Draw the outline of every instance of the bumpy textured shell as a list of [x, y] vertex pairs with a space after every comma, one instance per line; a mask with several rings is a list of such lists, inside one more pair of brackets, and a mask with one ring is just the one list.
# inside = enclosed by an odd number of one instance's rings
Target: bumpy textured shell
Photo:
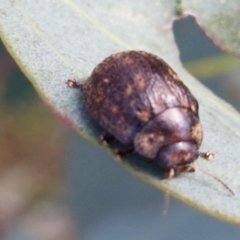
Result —
[[[194, 120], [188, 121], [191, 134], [195, 136], [198, 148], [201, 143], [202, 139], [201, 127], [198, 123], [198, 103], [194, 97], [178, 77], [177, 75], [163, 60], [152, 54], [141, 51], [129, 51], [115, 54], [108, 57], [98, 65], [93, 71], [91, 75], [83, 87], [83, 95], [86, 107], [91, 115], [103, 128], [117, 139], [124, 144], [129, 144], [133, 143], [135, 137], [151, 120], [156, 118], [165, 110], [171, 108], [182, 108], [187, 109], [185, 115], [190, 114], [190, 118]], [[191, 133], [191, 127], [193, 128]], [[196, 126], [191, 126], [193, 124]]]

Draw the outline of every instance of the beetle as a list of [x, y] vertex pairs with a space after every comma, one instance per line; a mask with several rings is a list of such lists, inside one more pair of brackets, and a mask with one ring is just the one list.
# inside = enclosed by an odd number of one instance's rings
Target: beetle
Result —
[[[129, 148], [125, 151], [117, 151], [118, 157], [123, 157], [133, 152], [135, 152], [146, 158], [146, 161], [155, 161], [158, 167], [168, 173], [169, 178], [186, 171], [190, 172], [195, 170], [192, 163], [200, 156], [206, 159], [213, 158], [213, 153], [207, 152], [205, 153], [199, 152], [203, 137], [203, 130], [199, 118], [199, 107], [196, 99], [170, 66], [164, 60], [153, 54], [143, 51], [123, 51], [109, 56], [96, 66], [92, 73], [84, 84], [79, 84], [73, 80], [68, 81], [69, 87], [80, 87], [83, 94], [84, 103], [89, 114], [108, 134], [101, 138], [102, 143], [109, 144], [114, 138]], [[226, 187], [224, 183], [217, 179], [220, 182]]]

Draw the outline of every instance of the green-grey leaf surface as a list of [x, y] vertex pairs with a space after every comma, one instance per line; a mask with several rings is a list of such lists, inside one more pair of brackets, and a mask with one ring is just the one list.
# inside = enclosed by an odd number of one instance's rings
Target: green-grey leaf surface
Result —
[[[130, 49], [139, 49], [149, 51], [158, 55], [168, 62], [192, 91], [199, 101], [200, 107], [200, 114], [205, 133], [204, 141], [201, 150], [212, 150], [216, 155], [215, 159], [209, 162], [202, 160], [197, 160], [197, 165], [206, 171], [220, 178], [234, 190], [236, 196], [231, 196], [228, 191], [212, 178], [199, 171], [190, 174], [184, 174], [172, 180], [170, 190], [171, 194], [188, 204], [221, 219], [235, 223], [240, 224], [240, 172], [239, 162], [240, 150], [239, 146], [240, 140], [240, 116], [233, 108], [215, 96], [184, 70], [180, 62], [171, 27], [171, 22], [175, 15], [178, 6], [175, 1], [152, 1], [142, 0], [137, 2], [132, 0], [114, 1], [110, 0], [98, 1], [90, 0], [86, 1], [76, 0], [44, 0], [40, 1], [24, 0], [0, 0], [0, 29], [1, 37], [5, 45], [46, 103], [66, 122], [90, 140], [98, 142], [99, 130], [85, 113], [80, 91], [68, 88], [65, 82], [69, 79], [76, 79], [83, 82], [98, 63], [107, 56], [115, 52]], [[132, 156], [129, 160], [120, 161], [124, 166], [145, 181], [161, 189], [165, 189], [166, 180], [160, 180], [161, 174], [156, 172], [151, 163], [142, 163], [140, 156]]]
[[240, 56], [240, 7], [239, 0], [205, 0], [201, 1], [197, 0], [182, 0], [181, 8], [184, 14], [191, 14], [195, 16], [198, 23], [220, 48], [233, 53]]

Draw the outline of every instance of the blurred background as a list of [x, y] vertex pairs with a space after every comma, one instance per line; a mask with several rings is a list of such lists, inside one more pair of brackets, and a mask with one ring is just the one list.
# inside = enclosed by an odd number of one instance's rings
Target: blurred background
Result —
[[[240, 231], [239, 227], [212, 218], [173, 199], [170, 200], [170, 206], [166, 216], [162, 216], [164, 193], [140, 181], [111, 159], [107, 152], [89, 143], [59, 120], [42, 101], [30, 83], [23, 74], [0, 42], [0, 239], [9, 240], [65, 240], [70, 239], [98, 240], [125, 239], [131, 240], [203, 239], [219, 240], [228, 238], [232, 240], [240, 238]], [[235, 108], [240, 109], [240, 80], [240, 61], [219, 51], [199, 28], [193, 18], [189, 17], [174, 23], [175, 38], [180, 50], [181, 59], [188, 70], [220, 97], [231, 103]]]

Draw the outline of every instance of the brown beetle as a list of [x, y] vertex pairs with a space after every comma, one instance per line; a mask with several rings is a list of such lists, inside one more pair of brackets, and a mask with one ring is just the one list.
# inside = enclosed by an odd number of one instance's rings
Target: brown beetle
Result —
[[[168, 64], [158, 57], [152, 54], [142, 51], [127, 51], [111, 55], [96, 66], [88, 80], [81, 87], [83, 94], [84, 103], [89, 113], [95, 121], [109, 133], [110, 137], [103, 137], [102, 140], [107, 143], [114, 138], [123, 144], [129, 146], [128, 150], [124, 152], [117, 152], [121, 157], [134, 151], [147, 158], [154, 160], [161, 169], [167, 171], [169, 178], [184, 171], [195, 171], [191, 164], [200, 156], [209, 159], [214, 155], [211, 153], [200, 153], [198, 150], [202, 142], [203, 132], [199, 119], [198, 108], [198, 102], [188, 89], [178, 77]], [[69, 80], [68, 84], [73, 87], [78, 86], [76, 82]]]

